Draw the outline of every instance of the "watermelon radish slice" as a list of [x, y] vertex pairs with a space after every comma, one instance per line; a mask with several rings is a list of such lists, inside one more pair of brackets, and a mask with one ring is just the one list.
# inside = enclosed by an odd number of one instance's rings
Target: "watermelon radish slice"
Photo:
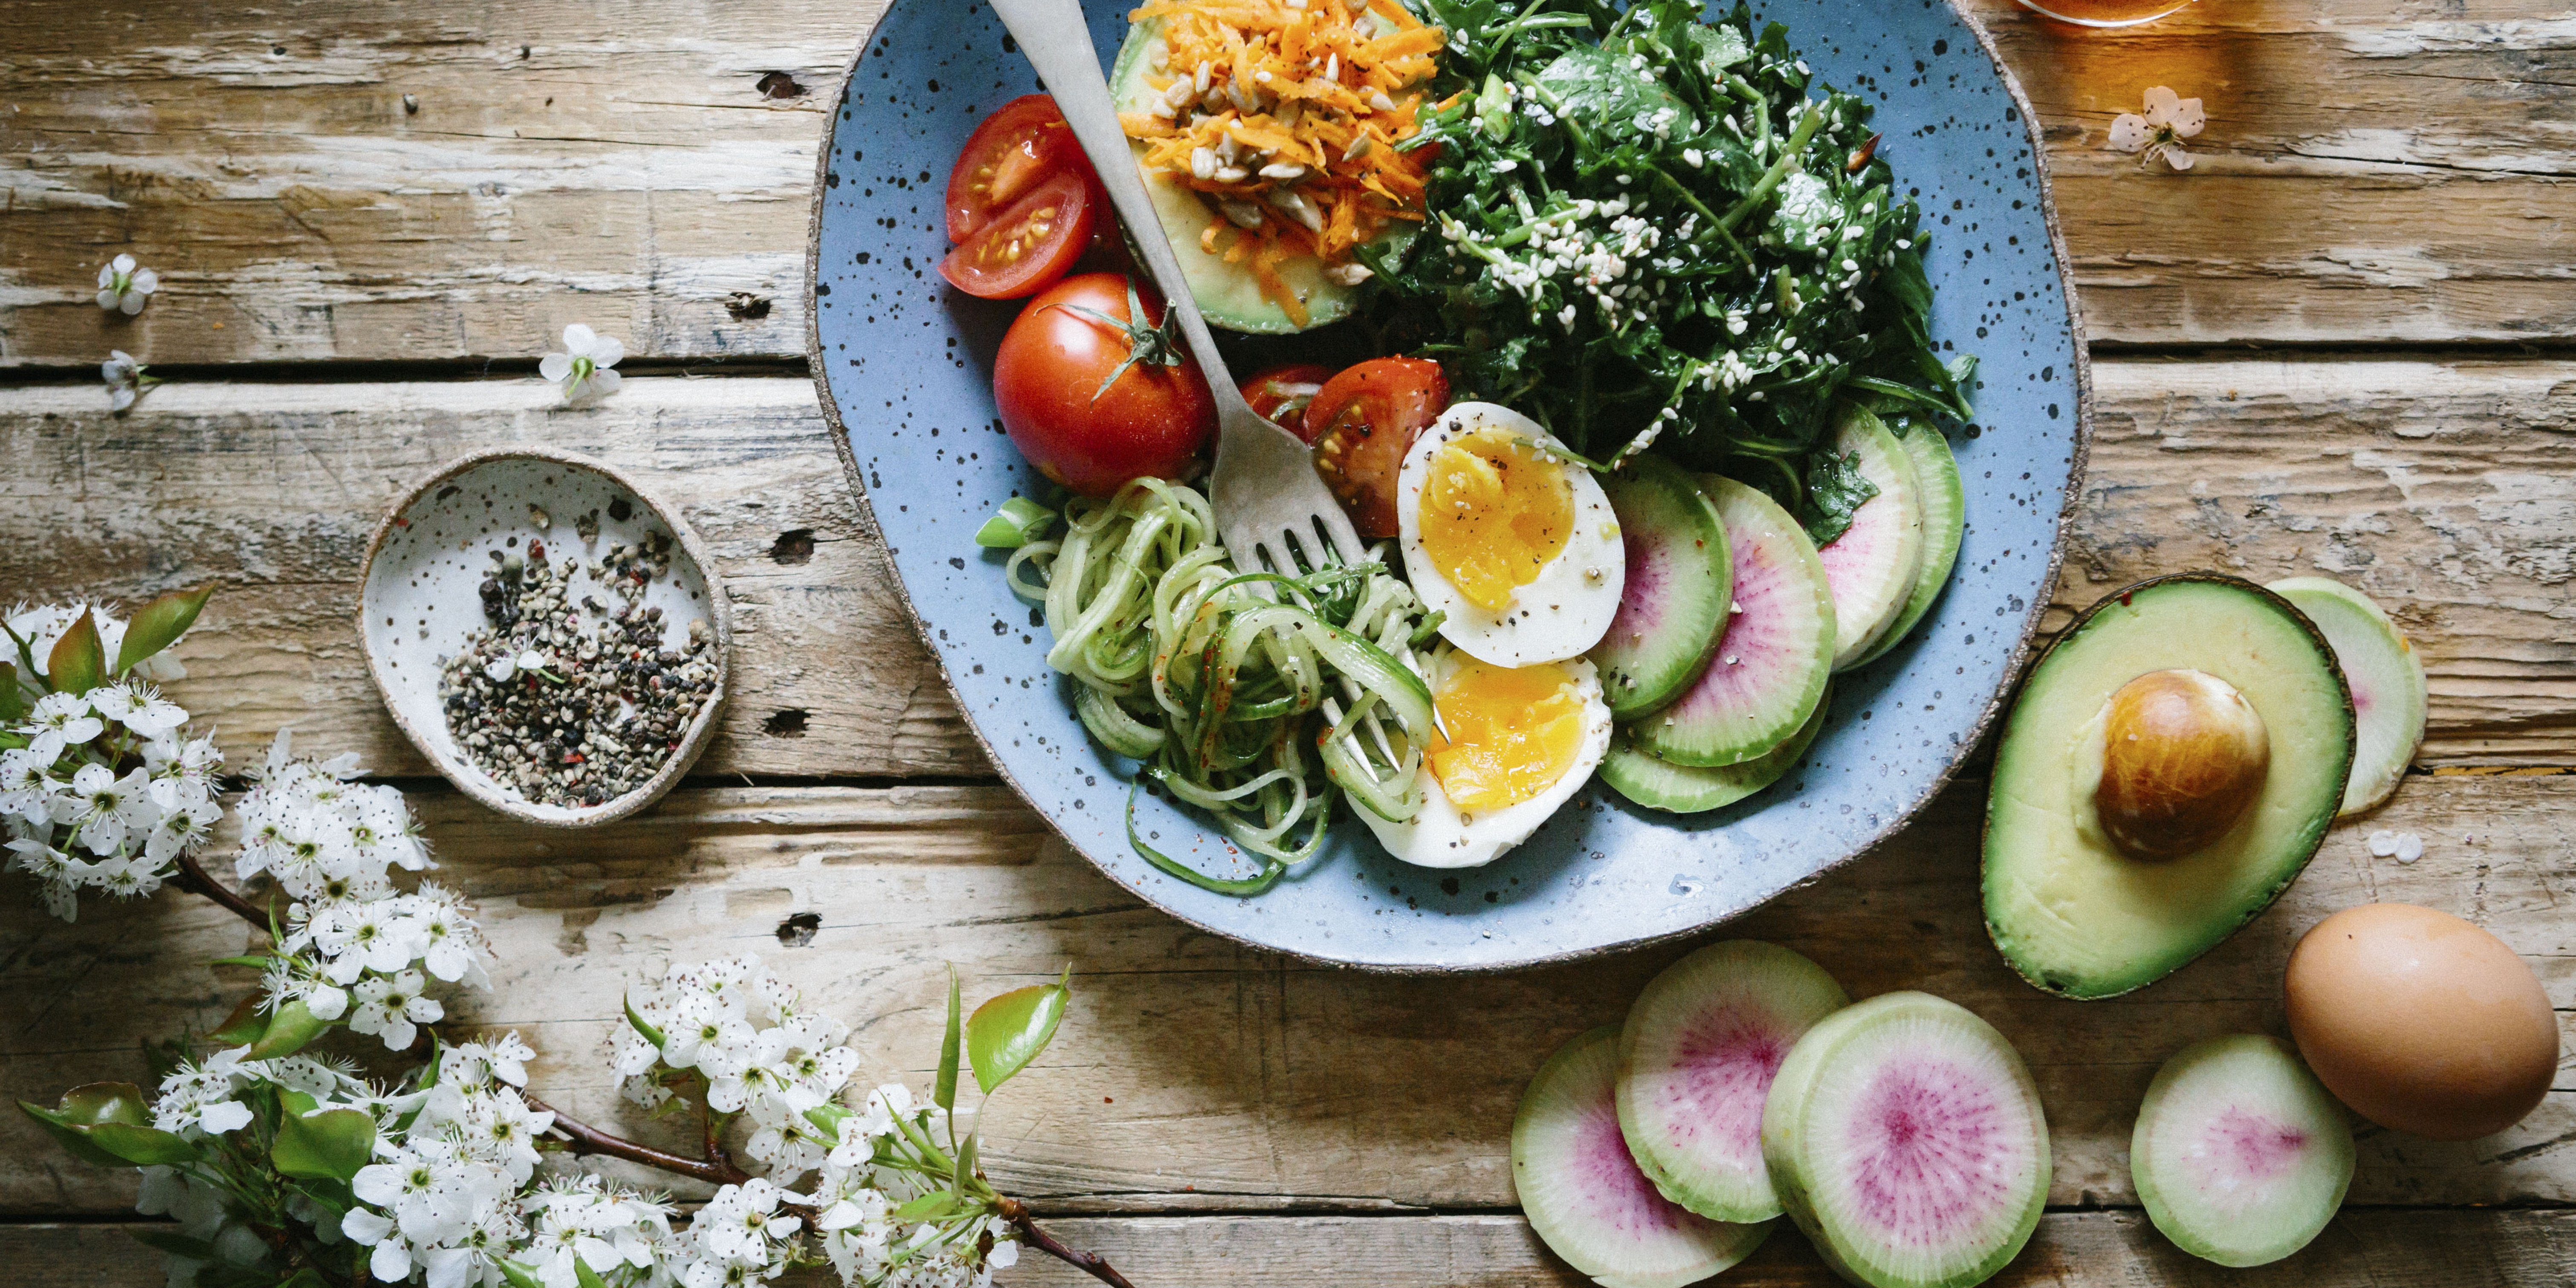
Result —
[[1759, 941], [1731, 941], [1710, 945], [1682, 958], [1649, 983], [1630, 1009], [1619, 1042], [1617, 1102], [1621, 1131], [1640, 1169], [1666, 1198], [1713, 1220], [1754, 1223], [1783, 1213], [1761, 1152], [1760, 1131], [1764, 1101], [1775, 1072], [1801, 1034], [1850, 1002], [1846, 993], [1821, 967], [1792, 950]]
[[2337, 817], [2350, 816], [2377, 807], [2395, 791], [2423, 740], [2428, 712], [2428, 688], [2422, 662], [2401, 630], [2375, 602], [2357, 590], [2326, 578], [2300, 577], [2274, 582], [2267, 588], [2290, 600], [2325, 635], [2350, 686], [2356, 721], [2355, 755]]
[[2047, 1130], [2034, 1083], [2016, 1052], [1989, 1024], [1963, 1008], [1925, 993], [1885, 994], [1837, 1012], [1809, 1030], [1782, 1064], [1766, 1101], [1762, 1131], [1765, 1160], [1786, 1211], [1840, 1274], [1873, 1288], [1958, 1288], [1984, 1281], [2009, 1263], [2035, 1232], [2046, 1198], [2051, 1167]]
[[1858, 665], [1889, 632], [1911, 596], [1923, 560], [1924, 512], [1912, 458], [1875, 415], [1859, 410], [1844, 417], [1832, 449], [1837, 455], [1856, 456], [1860, 473], [1878, 492], [1856, 509], [1846, 531], [1819, 551], [1834, 600], [1837, 628], [1831, 670], [1839, 672]]
[[2168, 1060], [2149, 1086], [2132, 1137], [2132, 1173], [2141, 1202], [2157, 1228], [2186, 1252], [2231, 1268], [2262, 1265], [2287, 1257], [2309, 1243], [2337, 1213], [2355, 1171], [2355, 1144], [2342, 1109], [2288, 1044], [2267, 1035], [2232, 1035], [2197, 1043]]
[[1703, 768], [1740, 764], [1771, 752], [1809, 720], [1824, 695], [1836, 632], [1834, 603], [1821, 561], [1801, 526], [1758, 488], [1705, 474], [1699, 481], [1715, 501], [1724, 527], [1733, 571], [1729, 618], [1705, 672], [1680, 698], [1631, 727], [1635, 747], [1672, 764]]
[[1534, 1231], [1561, 1258], [1605, 1288], [1679, 1288], [1723, 1271], [1749, 1255], [1769, 1233], [1769, 1224], [1739, 1225], [1708, 1221], [1666, 1200], [1637, 1168], [1622, 1137], [1613, 1093], [1619, 1029], [1606, 1025], [1570, 1040], [1547, 1060], [1524, 1093], [1513, 1126], [1510, 1151], [1515, 1192]]
[[1785, 775], [1805, 753], [1825, 723], [1830, 701], [1829, 694], [1790, 739], [1756, 759], [1729, 766], [1699, 768], [1677, 765], [1638, 749], [1626, 738], [1615, 739], [1597, 770], [1598, 776], [1627, 799], [1639, 805], [1674, 813], [1699, 813], [1723, 808], [1760, 792]]
[[1637, 456], [1600, 480], [1621, 530], [1627, 568], [1620, 607], [1601, 643], [1590, 652], [1614, 720], [1631, 720], [1666, 705], [1697, 679], [1707, 664], [1724, 623], [1731, 594], [1732, 572], [1723, 525], [1715, 506], [1688, 473], [1656, 456]]
[[1890, 628], [1854, 667], [1868, 664], [1893, 649], [1919, 624], [1945, 586], [1956, 563], [1964, 533], [1964, 489], [1956, 461], [1946, 437], [1932, 424], [1918, 420], [1897, 439], [1912, 461], [1923, 513], [1923, 551], [1912, 591]]

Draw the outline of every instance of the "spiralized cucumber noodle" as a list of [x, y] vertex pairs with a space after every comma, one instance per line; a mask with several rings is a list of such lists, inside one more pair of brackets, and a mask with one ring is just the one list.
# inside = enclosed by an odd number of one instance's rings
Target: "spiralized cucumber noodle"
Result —
[[1416, 772], [1433, 727], [1431, 695], [1408, 659], [1438, 626], [1411, 590], [1376, 558], [1296, 576], [1236, 570], [1219, 542], [1208, 499], [1189, 486], [1139, 478], [1108, 499], [1076, 498], [1066, 506], [1064, 536], [1019, 547], [1004, 569], [1014, 593], [1041, 607], [1053, 640], [1047, 662], [1076, 681], [1075, 710], [1088, 731], [1108, 750], [1141, 761], [1141, 773], [1181, 801], [1207, 812], [1226, 836], [1260, 862], [1262, 871], [1248, 878], [1211, 877], [1154, 850], [1136, 832], [1132, 788], [1127, 818], [1131, 844], [1160, 870], [1222, 894], [1257, 895], [1321, 848], [1338, 795], [1389, 820], [1411, 819], [1417, 809]]

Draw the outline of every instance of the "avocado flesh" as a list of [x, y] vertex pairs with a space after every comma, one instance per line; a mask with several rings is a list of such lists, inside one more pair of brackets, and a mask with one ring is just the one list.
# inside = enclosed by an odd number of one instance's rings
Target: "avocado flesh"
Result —
[[[1307, 256], [1280, 262], [1276, 271], [1309, 311], [1305, 326], [1296, 325], [1279, 305], [1264, 296], [1248, 262], [1232, 264], [1202, 248], [1201, 237], [1208, 228], [1228, 225], [1213, 207], [1193, 191], [1145, 171], [1146, 186], [1163, 229], [1204, 318], [1212, 326], [1253, 334], [1287, 334], [1322, 326], [1346, 317], [1356, 305], [1361, 288], [1341, 285], [1324, 278], [1322, 262]], [[1113, 99], [1122, 113], [1146, 113], [1155, 93], [1145, 78], [1164, 46], [1157, 18], [1132, 25], [1115, 61], [1110, 78]], [[1413, 225], [1400, 222], [1379, 235], [1379, 243], [1412, 235]], [[1131, 149], [1141, 161], [1145, 146], [1131, 140]]]
[[[1990, 936], [2013, 967], [2037, 988], [2083, 1000], [2115, 996], [2151, 983], [2207, 951], [2261, 912], [2309, 862], [2335, 815], [2353, 754], [2356, 727], [2349, 694], [2331, 649], [2308, 620], [2282, 599], [2249, 583], [2208, 574], [2154, 580], [2114, 594], [2079, 619], [2035, 665], [2003, 732], [1992, 781], [1984, 849], [1984, 905]], [[2141, 861], [2119, 854], [2087, 826], [2092, 782], [2079, 782], [2079, 736], [2098, 733], [2097, 716], [2114, 690], [2143, 673], [2187, 667], [2219, 676], [2242, 692], [2263, 720], [2270, 742], [2269, 768], [2260, 795], [2228, 833], [2202, 850], [2164, 861]]]

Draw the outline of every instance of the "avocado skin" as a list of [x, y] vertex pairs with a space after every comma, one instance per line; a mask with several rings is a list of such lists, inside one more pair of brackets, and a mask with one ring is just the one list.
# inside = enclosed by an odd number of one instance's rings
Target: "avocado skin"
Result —
[[[2339, 785], [2348, 777], [2357, 744], [2356, 718], [2349, 686], [2323, 633], [2292, 602], [2256, 583], [2214, 571], [2190, 571], [2147, 579], [2111, 592], [2078, 616], [2031, 664], [2004, 724], [1981, 840], [1981, 901], [1989, 938], [2016, 973], [2035, 988], [2052, 995], [2086, 1001], [2119, 997], [2158, 981], [2222, 943], [2269, 907], [2311, 862], [2334, 818], [2340, 795], [2282, 840], [2274, 877], [2256, 894], [2219, 915], [2226, 923], [2190, 953], [2168, 962], [2147, 964], [2133, 972], [2088, 973], [2064, 969], [2036, 959], [2020, 931], [1997, 921], [1996, 824], [1998, 809], [2013, 778], [2006, 773], [2024, 702], [2045, 699], [2051, 663], [2114, 605], [2131, 607], [2160, 589], [2195, 584], [2218, 586], [2242, 595], [2296, 627], [2331, 680], [2342, 727], [2341, 753], [2331, 777]], [[2151, 650], [2136, 667], [2137, 675], [2174, 664], [2154, 660]]]

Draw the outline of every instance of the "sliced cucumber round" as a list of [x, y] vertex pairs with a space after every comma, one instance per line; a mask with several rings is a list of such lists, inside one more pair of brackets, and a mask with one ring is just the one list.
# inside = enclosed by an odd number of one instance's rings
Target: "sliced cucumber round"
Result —
[[1769, 1224], [1741, 1225], [1708, 1221], [1665, 1199], [1638, 1169], [1621, 1134], [1614, 1089], [1619, 1028], [1605, 1025], [1570, 1040], [1546, 1061], [1525, 1091], [1513, 1124], [1510, 1151], [1514, 1188], [1533, 1231], [1561, 1258], [1605, 1288], [1681, 1288], [1723, 1271], [1749, 1255], [1769, 1233]]
[[1614, 719], [1631, 720], [1666, 705], [1697, 679], [1708, 663], [1728, 614], [1733, 575], [1723, 523], [1715, 506], [1689, 473], [1657, 457], [1639, 455], [1600, 479], [1620, 528], [1627, 563], [1620, 607], [1601, 643], [1591, 651]]
[[1914, 586], [1901, 611], [1882, 637], [1854, 667], [1865, 665], [1890, 652], [1922, 621], [1946, 584], [1954, 568], [1964, 535], [1964, 487], [1948, 438], [1927, 421], [1918, 420], [1897, 438], [1913, 463], [1923, 515], [1923, 548]]
[[1760, 1132], [1764, 1101], [1774, 1075], [1796, 1042], [1811, 1026], [1849, 1003], [1848, 995], [1820, 966], [1792, 950], [1759, 941], [1730, 941], [1707, 946], [1674, 963], [1649, 983], [1631, 1007], [1620, 1033], [1617, 1100], [1621, 1131], [1638, 1165], [1664, 1196], [1713, 1221], [1750, 1222], [1777, 1218], [1783, 1210], [1761, 1153]]
[[[1143, 174], [1163, 230], [1208, 324], [1250, 334], [1285, 334], [1319, 327], [1346, 317], [1355, 307], [1362, 288], [1339, 284], [1323, 276], [1323, 263], [1309, 256], [1281, 262], [1276, 271], [1309, 314], [1302, 327], [1276, 302], [1265, 296], [1248, 263], [1231, 263], [1205, 249], [1201, 240], [1207, 230], [1231, 226], [1209, 203], [1193, 191], [1147, 170]], [[1131, 25], [1110, 73], [1111, 93], [1121, 112], [1144, 113], [1158, 94], [1146, 79], [1164, 48], [1159, 18]], [[1382, 242], [1411, 237], [1417, 226], [1400, 220], [1379, 237]], [[1144, 146], [1130, 143], [1140, 159]]]
[[1806, 723], [1820, 704], [1830, 672], [1836, 631], [1834, 603], [1821, 560], [1799, 523], [1758, 489], [1713, 475], [1699, 478], [1715, 502], [1724, 526], [1732, 570], [1729, 617], [1701, 678], [1669, 705], [1631, 726], [1635, 748], [1675, 765], [1704, 768], [1739, 764], [1765, 756]]
[[2355, 1169], [2355, 1144], [2343, 1110], [2287, 1043], [2264, 1035], [2230, 1035], [2194, 1044], [2165, 1063], [2149, 1086], [2132, 1135], [2132, 1174], [2141, 1202], [2156, 1227], [2184, 1251], [2222, 1265], [2245, 1268], [2281, 1260], [2307, 1245], [2338, 1211]]
[[2034, 1083], [2017, 1053], [1988, 1023], [1962, 1007], [1925, 993], [1903, 992], [1879, 996], [1834, 1013], [1808, 1031], [1783, 1063], [1766, 1098], [1762, 1130], [1765, 1161], [1785, 1209], [1839, 1274], [1874, 1288], [1956, 1288], [1981, 1282], [2010, 1262], [2034, 1233], [2045, 1203], [2051, 1168], [2047, 1130]]
[[2350, 687], [2356, 723], [2355, 759], [2336, 816], [2345, 817], [2373, 809], [2393, 794], [2423, 741], [2428, 713], [2428, 687], [2422, 663], [2404, 634], [2380, 607], [2362, 592], [2328, 578], [2300, 577], [2273, 582], [2267, 588], [2289, 600], [2324, 634]]
[[1859, 664], [1895, 624], [1911, 593], [1923, 558], [1924, 516], [1912, 458], [1874, 413], [1853, 410], [1841, 421], [1832, 450], [1837, 454], [1856, 457], [1858, 471], [1878, 492], [1854, 511], [1849, 528], [1818, 551], [1833, 595], [1837, 627], [1832, 669], [1838, 672]]
[[1736, 765], [1704, 768], [1677, 765], [1644, 752], [1624, 738], [1616, 738], [1597, 771], [1600, 778], [1635, 804], [1674, 813], [1696, 813], [1717, 810], [1755, 795], [1786, 775], [1807, 751], [1825, 723], [1830, 701], [1829, 694], [1789, 740], [1759, 757]]

